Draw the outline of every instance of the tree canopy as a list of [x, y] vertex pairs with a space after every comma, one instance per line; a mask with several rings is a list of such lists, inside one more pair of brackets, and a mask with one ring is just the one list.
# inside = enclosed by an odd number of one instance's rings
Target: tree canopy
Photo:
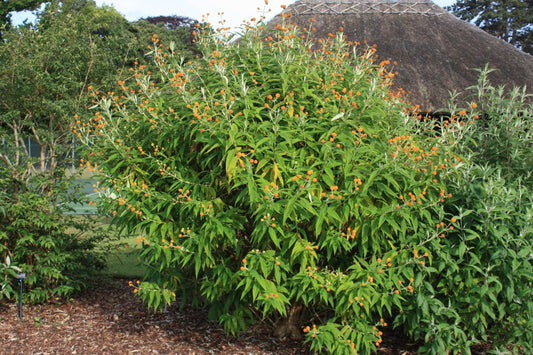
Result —
[[[193, 41], [193, 32], [198, 21], [187, 17], [173, 15], [171, 16], [161, 16], [149, 17], [141, 19], [132, 23], [132, 30], [135, 35], [138, 54], [141, 58], [144, 53], [151, 50], [153, 34], [158, 34], [160, 41], [164, 43], [173, 43], [175, 52], [177, 56], [182, 57], [187, 60], [191, 59], [194, 55], [199, 54]], [[150, 60], [147, 64], [151, 66]]]
[[0, 38], [2, 38], [2, 28], [7, 29], [11, 28], [11, 12], [30, 10], [36, 10], [41, 4], [46, 2], [41, 0], [0, 0]]
[[[88, 113], [92, 98], [88, 95], [91, 87], [95, 90], [106, 89], [106, 95], [113, 97], [118, 86], [117, 79], [136, 63], [144, 61], [153, 34], [164, 30], [169, 35], [180, 32], [144, 22], [132, 24], [110, 6], [98, 7], [93, 0], [53, 0], [37, 11], [35, 24], [24, 24], [4, 30], [0, 44], [0, 145], [0, 250], [0, 260], [8, 259], [30, 275], [26, 280], [27, 296], [31, 301], [43, 301], [52, 296], [67, 296], [83, 285], [83, 262], [92, 267], [90, 245], [80, 246], [73, 233], [77, 222], [63, 214], [70, 204], [79, 200], [70, 170], [73, 161], [75, 132], [73, 126]], [[30, 2], [23, 1], [16, 7], [3, 0], [1, 9], [29, 9]], [[188, 44], [180, 44], [182, 37], [176, 35], [172, 38], [179, 48], [187, 48]], [[190, 30], [186, 28], [184, 40], [190, 36]], [[84, 153], [77, 149], [76, 156]], [[186, 49], [181, 54], [187, 58]], [[5, 289], [5, 284], [0, 284], [0, 288]]]
[[528, 53], [533, 54], [533, 0], [515, 0], [501, 1], [479, 0], [459, 0], [453, 5], [446, 8], [461, 19], [472, 22], [481, 29], [519, 48]]

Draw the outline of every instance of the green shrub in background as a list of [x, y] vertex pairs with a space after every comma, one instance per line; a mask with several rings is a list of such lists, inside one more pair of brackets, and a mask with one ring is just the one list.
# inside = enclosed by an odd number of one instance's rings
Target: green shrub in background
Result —
[[[382, 328], [395, 324], [417, 340], [426, 340], [425, 352], [451, 351], [469, 353], [470, 346], [513, 324], [502, 320], [521, 304], [502, 288], [501, 274], [490, 274], [485, 263], [500, 245], [500, 236], [487, 241], [481, 231], [465, 231], [465, 221], [485, 218], [473, 199], [466, 205], [463, 183], [473, 167], [463, 158], [460, 142], [451, 138], [463, 133], [462, 125], [452, 125], [435, 138], [431, 126], [414, 120], [392, 86], [389, 62], [376, 62], [373, 47], [362, 50], [344, 40], [342, 33], [314, 43], [307, 34], [284, 25], [268, 32], [260, 25], [247, 29], [236, 43], [223, 34], [199, 28], [197, 39], [203, 55], [190, 63], [179, 59], [154, 36], [156, 60], [161, 73], [149, 74], [143, 65], [131, 69], [131, 77], [119, 82], [123, 93], [101, 97], [93, 119], [79, 122], [75, 130], [94, 152], [81, 162], [102, 176], [99, 189], [107, 200], [106, 207], [119, 226], [137, 235], [148, 270], [145, 280], [134, 289], [151, 308], [160, 308], [178, 298], [209, 309], [209, 316], [223, 324], [227, 332], [236, 334], [259, 320], [271, 322], [277, 336], [305, 337], [312, 350], [336, 353], [369, 353], [381, 344]], [[527, 274], [506, 275], [522, 298], [527, 294]], [[526, 269], [531, 267], [530, 254], [516, 255]], [[505, 204], [510, 200], [494, 196], [494, 203]], [[528, 218], [517, 212], [512, 223]], [[457, 268], [458, 262], [472, 269]], [[518, 243], [507, 243], [513, 251]], [[515, 241], [528, 236], [514, 235]]]
[[488, 80], [489, 70], [481, 71], [476, 98], [480, 103], [477, 112], [487, 118], [486, 122], [476, 125], [473, 140], [476, 144], [471, 148], [476, 154], [476, 161], [481, 164], [488, 163], [493, 166], [501, 168], [505, 177], [511, 179], [522, 179], [529, 187], [533, 186], [533, 179], [531, 167], [533, 163], [533, 131], [531, 130], [533, 117], [533, 108], [531, 104], [531, 95], [527, 95], [525, 88], [506, 89], [502, 87], [492, 87]]
[[13, 286], [10, 282], [11, 279], [17, 278], [17, 273], [21, 272], [21, 269], [16, 266], [11, 264], [11, 259], [8, 255], [3, 262], [0, 262], [0, 275], [3, 279], [0, 282], [0, 301], [4, 299], [4, 298], [8, 299], [13, 298], [16, 291]]
[[[428, 348], [438, 352], [448, 345], [444, 340], [439, 348], [432, 340], [447, 337], [446, 333], [456, 331], [457, 325], [470, 331], [464, 335], [473, 335], [473, 340], [488, 340], [500, 346], [513, 342], [524, 353], [533, 352], [533, 247], [533, 183], [531, 172], [533, 157], [533, 109], [525, 92], [516, 88], [508, 91], [491, 86], [488, 80], [489, 70], [481, 70], [478, 86], [474, 87], [473, 102], [468, 109], [451, 107], [453, 114], [442, 136], [442, 141], [447, 142], [454, 151], [465, 158], [457, 176], [445, 182], [448, 189], [455, 196], [446, 202], [446, 212], [455, 219], [454, 230], [447, 233], [444, 243], [446, 250], [440, 252], [442, 261], [435, 266], [440, 273], [429, 283], [445, 295], [439, 307], [435, 307], [431, 318], [433, 325], [420, 328], [433, 329]], [[429, 296], [435, 292], [429, 287], [425, 292]]]
[[[114, 232], [100, 231], [101, 223], [63, 214], [74, 212], [67, 207], [76, 205], [80, 197], [73, 186], [83, 183], [71, 174], [73, 156], [82, 153], [75, 151], [72, 127], [75, 121], [72, 117], [76, 113], [89, 115], [87, 107], [92, 105], [87, 88], [91, 83], [94, 88], [106, 87], [111, 93], [116, 87], [116, 76], [145, 52], [153, 31], [158, 31], [165, 38], [173, 38], [181, 55], [191, 56], [195, 46], [190, 41], [192, 20], [181, 17], [151, 18], [131, 24], [109, 5], [100, 7], [92, 0], [47, 1], [36, 13], [36, 23], [26, 23], [2, 32], [0, 44], [0, 167], [0, 260], [10, 255], [12, 263], [22, 268], [28, 275], [25, 285], [31, 290], [25, 294], [32, 301], [40, 301], [59, 296], [68, 296], [84, 285], [88, 277], [101, 263], [102, 256], [95, 253], [110, 246], [115, 241], [109, 240], [99, 244], [99, 251], [93, 250], [93, 245]], [[7, 275], [2, 271], [0, 279]]]
[[[24, 297], [28, 302], [33, 303], [59, 298], [69, 297], [86, 286], [94, 272], [103, 267], [102, 259], [93, 252], [98, 237], [84, 237], [84, 231], [90, 228], [90, 223], [77, 221], [74, 216], [64, 215], [66, 205], [59, 203], [68, 193], [68, 199], [73, 199], [73, 192], [66, 187], [63, 191], [57, 186], [46, 195], [42, 194], [36, 185], [24, 186], [18, 192], [13, 193], [13, 181], [2, 174], [0, 181], [0, 223], [2, 227], [0, 231], [0, 255], [4, 258], [9, 257], [13, 264], [27, 274]], [[4, 295], [9, 299], [18, 297], [18, 293], [9, 292]], [[44, 176], [36, 176], [30, 183], [38, 184], [38, 180], [43, 180]], [[11, 288], [16, 279], [10, 276], [7, 288]]]
[[[90, 105], [86, 89], [90, 82], [97, 84], [116, 82], [112, 79], [123, 62], [123, 54], [127, 51], [128, 35], [122, 31], [128, 23], [115, 11], [108, 8], [98, 9], [93, 1], [49, 1], [38, 13], [36, 24], [26, 24], [4, 31], [0, 43], [0, 137], [0, 259], [10, 256], [11, 262], [27, 273], [25, 297], [33, 303], [70, 295], [83, 286], [88, 274], [98, 262], [91, 256], [92, 240], [79, 239], [72, 216], [65, 216], [68, 203], [76, 203], [80, 196], [73, 189], [72, 160], [74, 154], [72, 126], [72, 116]], [[121, 53], [113, 58], [111, 52]]]

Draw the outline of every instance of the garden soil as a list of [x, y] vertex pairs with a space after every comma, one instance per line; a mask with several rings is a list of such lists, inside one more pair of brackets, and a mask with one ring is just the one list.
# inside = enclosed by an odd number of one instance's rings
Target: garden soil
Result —
[[[277, 354], [281, 355], [296, 354], [311, 354], [308, 347], [301, 342], [274, 338], [267, 326], [258, 326], [237, 337], [227, 336], [220, 325], [208, 321], [206, 313], [189, 307], [182, 309], [173, 306], [164, 312], [155, 313], [147, 310], [128, 286], [128, 280], [118, 279], [108, 279], [100, 282], [88, 292], [67, 302], [30, 306], [23, 306], [23, 319], [20, 323], [18, 306], [13, 304], [0, 306], [0, 351], [1, 355], [22, 354], [191, 354]], [[396, 334], [386, 334], [377, 354], [391, 354], [414, 355], [415, 344], [406, 344], [404, 338]]]

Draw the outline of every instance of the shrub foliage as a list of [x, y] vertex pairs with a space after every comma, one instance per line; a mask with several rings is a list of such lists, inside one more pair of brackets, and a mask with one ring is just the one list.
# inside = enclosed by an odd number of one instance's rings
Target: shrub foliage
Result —
[[[161, 72], [149, 73], [143, 65], [132, 68], [130, 77], [120, 82], [122, 93], [102, 96], [93, 117], [75, 128], [94, 152], [81, 162], [102, 176], [99, 188], [108, 211], [120, 226], [137, 235], [150, 271], [135, 290], [149, 306], [157, 309], [178, 299], [209, 308], [210, 317], [222, 323], [228, 333], [238, 333], [259, 320], [272, 323], [280, 336], [304, 337], [314, 351], [328, 350], [336, 354], [373, 351], [381, 342], [383, 328], [395, 324], [416, 339], [426, 340], [425, 351], [469, 351], [470, 346], [487, 336], [488, 330], [510, 328], [519, 308], [531, 307], [531, 226], [520, 227], [528, 217], [522, 214], [532, 194], [518, 188], [503, 194], [475, 164], [465, 160], [464, 126], [453, 122], [436, 137], [431, 123], [411, 118], [412, 109], [402, 102], [401, 91], [392, 86], [393, 68], [388, 61], [377, 62], [376, 50], [345, 41], [341, 32], [319, 41], [286, 25], [268, 31], [261, 25], [245, 29], [238, 41], [200, 26], [196, 37], [203, 56], [185, 63], [154, 36], [154, 56]], [[483, 211], [489, 201], [500, 208], [516, 201], [518, 194], [524, 199], [510, 219], [503, 220], [501, 210]], [[517, 318], [531, 326], [530, 316]]]
[[[79, 202], [80, 196], [75, 187], [75, 177], [72, 173], [72, 158], [76, 154], [71, 126], [73, 114], [89, 107], [87, 87], [91, 81], [96, 85], [109, 85], [123, 61], [122, 55], [127, 51], [127, 34], [121, 35], [127, 21], [114, 10], [97, 8], [93, 1], [50, 1], [37, 15], [36, 25], [24, 24], [4, 32], [0, 47], [0, 124], [0, 257], [3, 261], [9, 256], [11, 263], [27, 273], [25, 297], [32, 302], [44, 301], [58, 297], [67, 297], [83, 287], [86, 280], [98, 263], [93, 253], [94, 240], [80, 238], [80, 228], [89, 229], [65, 214], [69, 203]], [[12, 275], [2, 271], [2, 278], [6, 276], [11, 284], [17, 281]], [[0, 297], [10, 298], [11, 294], [5, 291]]]

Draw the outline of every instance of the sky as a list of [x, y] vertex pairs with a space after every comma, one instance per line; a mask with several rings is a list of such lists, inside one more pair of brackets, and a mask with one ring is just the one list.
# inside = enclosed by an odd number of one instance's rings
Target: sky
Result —
[[[253, 17], [259, 18], [263, 14], [267, 20], [273, 17], [281, 11], [281, 5], [289, 5], [297, 1], [295, 0], [268, 0], [268, 6], [265, 0], [147, 0], [96, 0], [97, 5], [109, 5], [113, 7], [130, 21], [134, 21], [140, 18], [163, 15], [176, 15], [189, 17], [198, 20], [202, 20], [202, 15], [209, 14], [207, 20], [215, 27], [231, 27], [235, 28], [241, 24], [243, 20], [249, 20]], [[21, 23], [29, 14], [15, 13], [12, 18], [15, 24]], [[455, 3], [455, 0], [433, 0], [438, 6], [446, 6]], [[226, 21], [223, 26], [218, 23], [222, 18]]]

